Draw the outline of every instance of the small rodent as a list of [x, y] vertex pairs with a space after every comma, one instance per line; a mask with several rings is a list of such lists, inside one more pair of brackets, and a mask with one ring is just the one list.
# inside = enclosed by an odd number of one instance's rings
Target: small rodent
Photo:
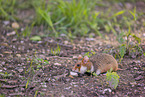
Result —
[[78, 61], [73, 68], [72, 71], [82, 73], [80, 74], [84, 74], [86, 71], [90, 70], [90, 72], [92, 72], [96, 71], [97, 76], [98, 75], [101, 73], [102, 73], [106, 72], [112, 68], [112, 71], [117, 71], [118, 69], [118, 64], [115, 58], [111, 55], [103, 53], [98, 53], [94, 55], [92, 55], [89, 59], [88, 56], [84, 56], [84, 59], [81, 55], [78, 57]]

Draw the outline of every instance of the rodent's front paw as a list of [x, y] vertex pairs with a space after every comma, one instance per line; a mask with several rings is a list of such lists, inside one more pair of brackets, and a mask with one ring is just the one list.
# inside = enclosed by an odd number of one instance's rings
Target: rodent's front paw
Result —
[[85, 75], [81, 73], [78, 73], [78, 77], [81, 77]]

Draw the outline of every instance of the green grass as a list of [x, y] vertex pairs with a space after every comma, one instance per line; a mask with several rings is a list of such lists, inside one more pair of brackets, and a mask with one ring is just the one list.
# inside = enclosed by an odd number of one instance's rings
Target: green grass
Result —
[[90, 0], [73, 0], [69, 1], [61, 0], [56, 0], [54, 1], [50, 0], [46, 6], [43, 4], [42, 4], [38, 6], [38, 4], [34, 4], [34, 5], [36, 12], [37, 16], [36, 17], [37, 24], [39, 25], [41, 24], [48, 25], [54, 33], [58, 35], [62, 33], [68, 34], [69, 31], [73, 32], [74, 35], [81, 35], [81, 36], [85, 35], [91, 31], [93, 31], [98, 34], [101, 35], [98, 30], [98, 24], [96, 19], [99, 14], [100, 13], [95, 12], [95, 9], [94, 11], [96, 1], [94, 0], [88, 1]]
[[[16, 13], [18, 8], [21, 10], [29, 8], [30, 9], [34, 9], [34, 10], [36, 14], [35, 18], [32, 20], [37, 24], [32, 23], [31, 27], [27, 26], [25, 30], [23, 31], [22, 36], [27, 37], [25, 36], [30, 36], [33, 26], [38, 26], [43, 25], [46, 31], [48, 36], [49, 35], [55, 37], [59, 37], [61, 33], [62, 34], [65, 34], [70, 38], [77, 36], [86, 36], [90, 33], [94, 33], [102, 37], [102, 28], [104, 33], [106, 32], [109, 33], [114, 33], [114, 35], [117, 35], [118, 31], [116, 31], [116, 27], [120, 29], [121, 30], [130, 25], [131, 26], [133, 20], [137, 20], [136, 14], [137, 15], [136, 9], [135, 7], [133, 11], [128, 10], [130, 11], [124, 9], [119, 11], [115, 11], [110, 5], [109, 7], [107, 11], [101, 10], [103, 11], [98, 11], [100, 10], [96, 9], [96, 5], [101, 7], [103, 6], [108, 7], [108, 6], [104, 4], [101, 0], [69, 0], [71, 1], [63, 0], [48, 0], [50, 1], [42, 0], [31, 0], [27, 1], [19, 0], [21, 1], [11, 0], [0, 0], [0, 17], [3, 19], [7, 20], [12, 19], [10, 20], [16, 21]], [[121, 1], [118, 0], [117, 1], [113, 1], [111, 2], [117, 3]], [[127, 1], [125, 0], [120, 3]], [[132, 17], [134, 18], [132, 20], [131, 16]], [[130, 2], [135, 1], [133, 0]], [[29, 25], [31, 24], [26, 24]]]
[[51, 54], [55, 56], [59, 56], [61, 49], [62, 48], [58, 45], [57, 44], [57, 48], [51, 48]]
[[14, 7], [15, 9], [16, 4], [16, 0], [0, 0], [0, 17], [6, 20], [11, 19], [13, 19], [13, 16], [15, 12]]

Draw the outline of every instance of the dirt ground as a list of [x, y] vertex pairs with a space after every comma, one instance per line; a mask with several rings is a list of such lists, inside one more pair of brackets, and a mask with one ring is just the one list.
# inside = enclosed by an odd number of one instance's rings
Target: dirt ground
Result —
[[[41, 96], [48, 97], [145, 97], [145, 56], [142, 55], [135, 58], [129, 56], [125, 56], [121, 63], [119, 63], [119, 59], [117, 58], [118, 63], [120, 64], [119, 66], [122, 70], [117, 71], [117, 73], [120, 77], [119, 84], [116, 89], [111, 89], [108, 85], [106, 81], [106, 75], [102, 74], [98, 76], [90, 76], [86, 75], [78, 77], [70, 78], [69, 74], [72, 68], [77, 61], [77, 56], [82, 55], [93, 50], [93, 51], [103, 53], [104, 50], [114, 48], [120, 44], [116, 40], [116, 36], [112, 35], [113, 34], [108, 34], [104, 40], [100, 36], [95, 36], [92, 38], [87, 38], [83, 37], [83, 38], [78, 37], [72, 42], [68, 40], [63, 37], [57, 38], [45, 37], [40, 41], [31, 41], [27, 38], [18, 38], [15, 32], [11, 27], [12, 22], [7, 23], [6, 25], [5, 21], [0, 21], [0, 80], [0, 96], [13, 97], [18, 96], [22, 97], [25, 96], [30, 97], [34, 97], [35, 94], [38, 97], [43, 97]], [[145, 28], [139, 28], [138, 31], [134, 31], [137, 33], [140, 32], [138, 36], [141, 38], [141, 46], [145, 52]], [[60, 54], [57, 56], [52, 55], [51, 48], [56, 48], [58, 43], [61, 48]], [[107, 52], [114, 56], [114, 53], [110, 52]], [[139, 30], [142, 29], [142, 31]]]
[[[50, 38], [45, 38], [41, 41], [37, 42], [33, 42], [27, 39], [19, 40], [14, 36], [7, 36], [6, 31], [3, 31], [0, 36], [1, 41], [0, 52], [0, 69], [1, 72], [0, 77], [0, 93], [9, 96], [17, 96], [15, 95], [24, 96], [32, 96], [38, 93], [38, 97], [42, 96], [42, 95], [46, 96], [59, 97], [69, 97], [67, 96], [74, 97], [92, 97], [96, 96], [103, 97], [126, 97], [144, 97], [145, 95], [145, 57], [141, 56], [134, 59], [126, 56], [119, 67], [124, 69], [116, 72], [120, 75], [119, 83], [118, 87], [114, 90], [112, 88], [111, 92], [107, 91], [105, 92], [104, 90], [109, 88], [106, 82], [106, 76], [102, 74], [98, 76], [90, 76], [86, 75], [81, 77], [76, 77], [72, 78], [68, 76], [70, 71], [74, 65], [77, 60], [76, 58], [79, 54], [83, 54], [93, 49], [97, 52], [101, 52], [105, 49], [112, 47], [112, 42], [115, 40], [105, 40], [98, 37], [94, 38], [94, 40], [89, 41], [84, 38], [75, 40], [73, 46], [70, 42], [59, 39], [55, 41]], [[52, 56], [49, 49], [57, 47], [55, 43], [59, 43], [61, 46], [61, 51], [60, 56]], [[40, 62], [36, 62], [33, 60], [37, 58], [42, 58], [43, 60], [47, 60], [50, 64], [44, 64]], [[39, 63], [42, 67], [38, 69], [37, 66]]]

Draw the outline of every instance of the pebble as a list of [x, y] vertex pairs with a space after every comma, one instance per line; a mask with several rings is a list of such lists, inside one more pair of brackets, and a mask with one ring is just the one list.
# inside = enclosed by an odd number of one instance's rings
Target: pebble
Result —
[[47, 89], [42, 89], [43, 92], [47, 91]]
[[145, 33], [143, 33], [144, 38], [145, 37]]
[[7, 36], [11, 36], [17, 34], [15, 33], [17, 32], [13, 31], [9, 33], [7, 33]]
[[24, 91], [26, 90], [23, 88], [21, 88], [22, 93]]
[[21, 57], [21, 55], [20, 54], [16, 54], [17, 57]]
[[133, 68], [136, 70], [139, 68], [135, 67]]
[[96, 39], [92, 38], [86, 38], [87, 41], [94, 41]]
[[43, 88], [47, 88], [47, 85], [43, 84], [42, 86]]
[[23, 70], [22, 68], [20, 69], [17, 70], [20, 72], [20, 73], [24, 71]]
[[77, 56], [73, 56], [73, 59], [77, 59], [78, 57]]
[[134, 82], [130, 82], [130, 83], [132, 86], [133, 87], [138, 83]]
[[103, 94], [107, 93], [105, 92], [108, 91], [111, 93], [113, 91], [109, 88], [105, 89], [104, 88]]
[[60, 63], [54, 63], [54, 65], [58, 66], [62, 66], [61, 65]]
[[2, 22], [6, 25], [10, 24], [10, 21], [4, 21]]
[[69, 42], [68, 41], [64, 41], [64, 43], [66, 46]]
[[71, 79], [66, 79], [67, 82], [71, 81], [69, 80]]
[[84, 81], [81, 81], [83, 82], [79, 83], [83, 85], [84, 83]]
[[78, 87], [78, 85], [74, 85], [74, 87]]
[[61, 97], [65, 97], [62, 93], [61, 96]]
[[6, 64], [4, 63], [6, 62], [2, 62], [2, 65]]
[[59, 35], [61, 36], [62, 37], [66, 36], [67, 35], [63, 33]]
[[137, 80], [137, 81], [142, 79], [144, 77], [140, 75], [134, 79]]
[[67, 90], [71, 89], [71, 87], [65, 87], [67, 88], [63, 88]]
[[15, 23], [12, 23], [12, 28], [17, 29], [19, 28], [19, 24], [17, 22], [13, 22]]

